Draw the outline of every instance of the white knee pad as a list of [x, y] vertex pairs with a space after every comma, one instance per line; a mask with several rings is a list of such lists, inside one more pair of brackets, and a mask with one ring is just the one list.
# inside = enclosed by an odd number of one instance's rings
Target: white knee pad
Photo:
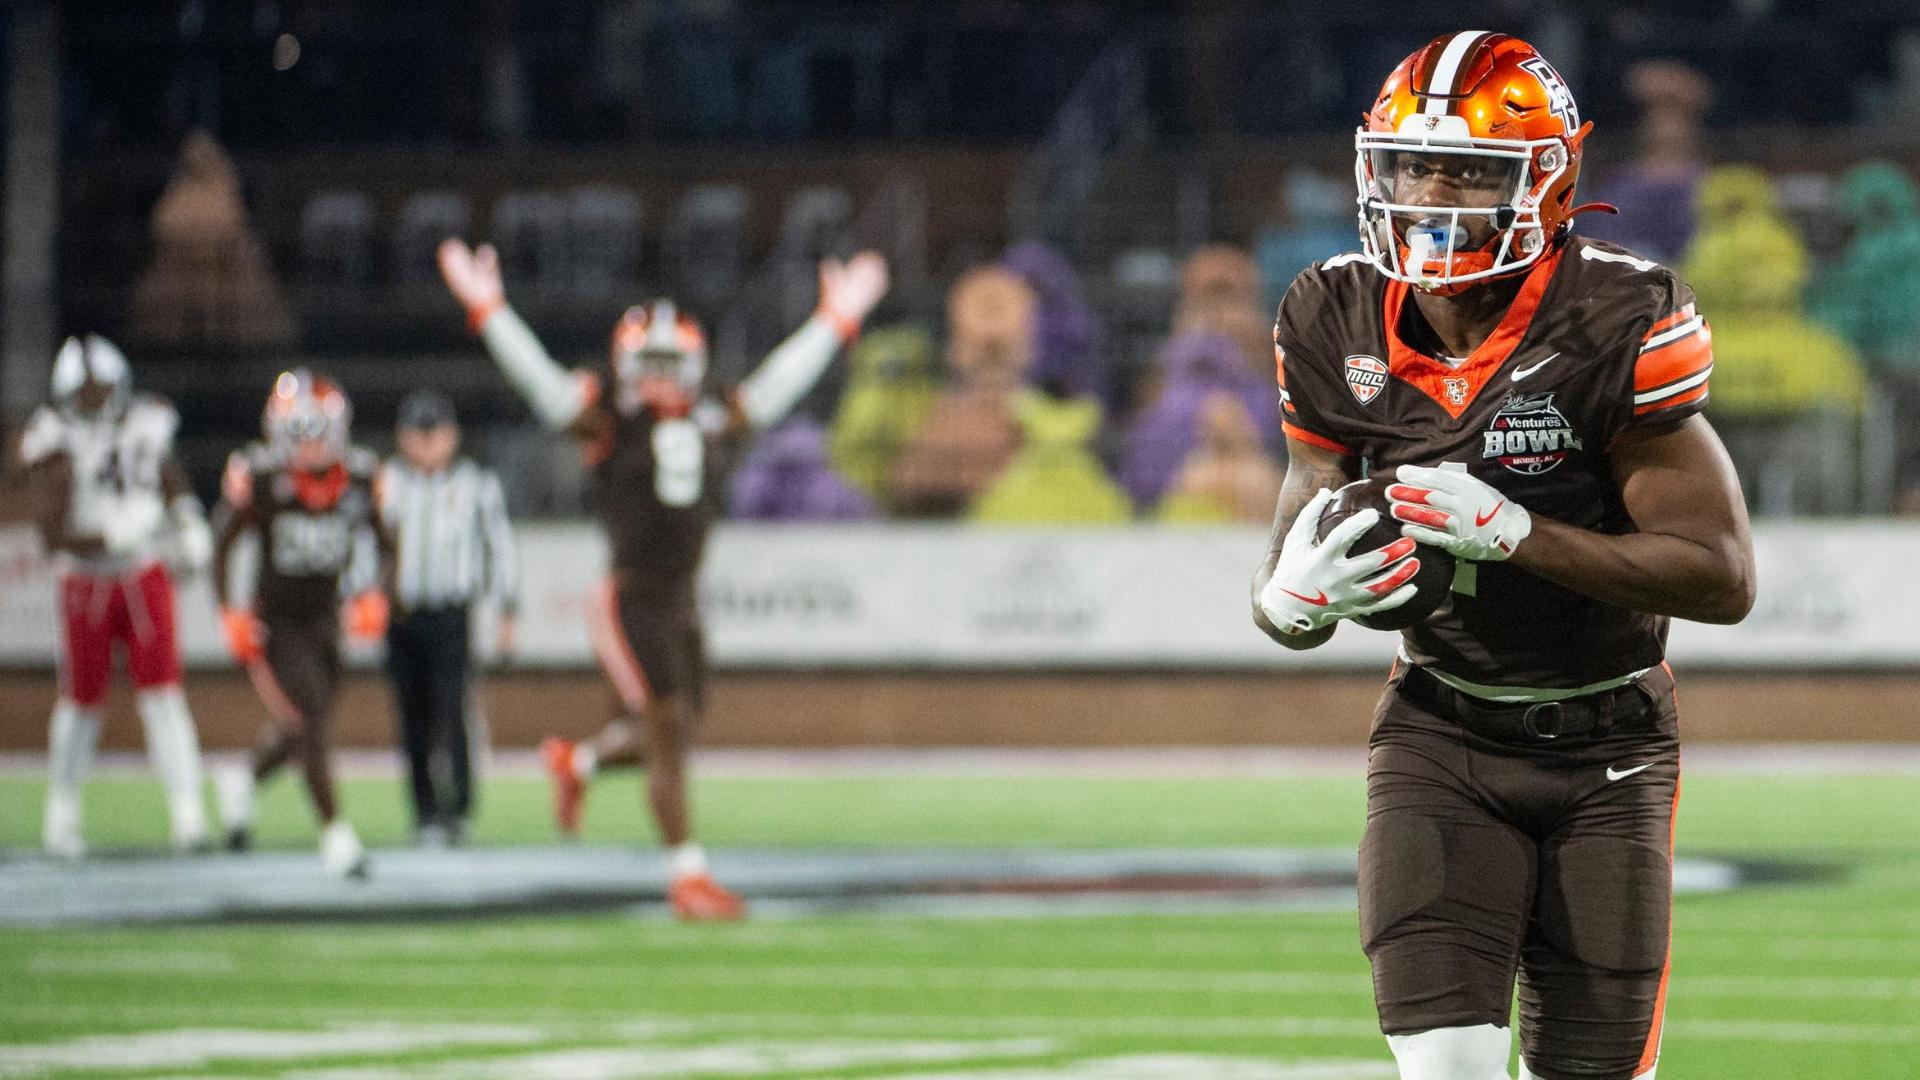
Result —
[[135, 702], [145, 731], [149, 758], [166, 791], [175, 843], [180, 846], [192, 846], [204, 842], [206, 833], [199, 746], [196, 732], [181, 689], [176, 686], [139, 691]]
[[1507, 1027], [1486, 1024], [1469, 1027], [1440, 1028], [1409, 1035], [1388, 1035], [1388, 1042], [1398, 1064], [1401, 1080], [1508, 1080], [1507, 1065], [1512, 1035]]

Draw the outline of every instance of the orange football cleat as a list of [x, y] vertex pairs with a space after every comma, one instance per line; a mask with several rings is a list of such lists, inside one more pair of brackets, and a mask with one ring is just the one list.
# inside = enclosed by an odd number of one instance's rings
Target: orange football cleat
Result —
[[554, 805], [557, 823], [562, 836], [577, 837], [580, 827], [580, 815], [586, 787], [574, 767], [574, 744], [564, 739], [549, 737], [541, 745], [542, 760], [553, 784]]
[[668, 896], [671, 907], [676, 917], [683, 921], [737, 921], [745, 918], [745, 903], [739, 896], [719, 885], [708, 874], [693, 874], [676, 879], [670, 886]]

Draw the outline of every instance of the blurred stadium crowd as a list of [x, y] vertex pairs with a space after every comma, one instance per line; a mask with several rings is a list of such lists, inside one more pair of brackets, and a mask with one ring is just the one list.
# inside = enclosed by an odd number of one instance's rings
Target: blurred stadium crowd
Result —
[[[1268, 325], [1284, 287], [1305, 265], [1356, 246], [1344, 114], [1315, 112], [1313, 101], [1355, 102], [1343, 72], [1381, 69], [1362, 45], [1297, 69], [1298, 101], [1263, 113], [1242, 86], [1178, 77], [1203, 17], [1102, 28], [1099, 3], [1045, 16], [1016, 5], [939, 5], [940, 20], [879, 20], [857, 48], [830, 34], [831, 12], [781, 38], [775, 4], [558, 4], [573, 19], [525, 36], [482, 15], [470, 30], [511, 53], [524, 85], [502, 105], [488, 76], [436, 77], [417, 114], [349, 109], [290, 149], [285, 125], [257, 125], [324, 82], [358, 93], [309, 32], [338, 27], [333, 7], [187, 3], [164, 66], [172, 98], [131, 100], [97, 77], [74, 97], [60, 275], [64, 322], [113, 333], [186, 416], [183, 456], [203, 487], [255, 412], [267, 368], [296, 357], [344, 380], [377, 447], [394, 401], [417, 385], [441, 385], [460, 402], [471, 446], [501, 469], [516, 515], [569, 516], [587, 499], [578, 465], [535, 432], [460, 329], [431, 264], [432, 245], [451, 234], [500, 245], [511, 299], [565, 360], [592, 365], [624, 304], [667, 292], [709, 324], [720, 378], [739, 374], [811, 306], [812, 265], [821, 254], [874, 245], [895, 264], [897, 288], [844, 364], [791, 421], [760, 440], [733, 476], [732, 515], [754, 520], [966, 519], [1019, 523], [1267, 522], [1283, 468]], [[1750, 65], [1795, 41], [1797, 5], [1736, 5], [1688, 24], [1694, 64], [1661, 57], [1658, 11], [1626, 4], [1592, 19], [1563, 4], [1512, 15], [1524, 33], [1581, 46], [1570, 80], [1595, 107], [1597, 157], [1580, 193], [1623, 212], [1582, 217], [1579, 228], [1680, 268], [1715, 331], [1714, 419], [1758, 514], [1920, 513], [1920, 189], [1900, 158], [1818, 162], [1765, 152], [1765, 124], [1854, 124], [1896, 112], [1907, 88], [1888, 26], [1860, 16], [1820, 43], [1882, 36], [1831, 95], [1831, 115], [1801, 115], [1815, 89], [1755, 88]], [[996, 122], [974, 84], [994, 47], [1058, 51], [1072, 69]], [[1341, 17], [1310, 3], [1267, 17], [1225, 4], [1251, 35], [1288, 33], [1285, 56], [1340, 33]], [[138, 135], [222, 115], [219, 95], [255, 95], [252, 126], [205, 124], [160, 148]], [[907, 141], [816, 161], [779, 143], [856, 136]], [[545, 66], [570, 33], [600, 50], [570, 81]], [[933, 54], [957, 71], [904, 91], [898, 65]], [[432, 27], [396, 16], [369, 64]], [[1018, 137], [1021, 150], [943, 157], [941, 138], [984, 145]], [[108, 33], [81, 48], [79, 73], [121, 54]], [[330, 161], [326, 139], [400, 145], [395, 159], [361, 146]], [[232, 382], [189, 375], [217, 357], [234, 357]], [[1238, 139], [1230, 152], [1207, 151], [1209, 123]], [[1396, 56], [1423, 34], [1411, 29], [1378, 47]], [[1717, 124], [1740, 127], [1736, 164]], [[291, 90], [266, 71], [304, 74]], [[766, 180], [783, 201], [769, 217]], [[477, 5], [504, 19], [517, 5]]]

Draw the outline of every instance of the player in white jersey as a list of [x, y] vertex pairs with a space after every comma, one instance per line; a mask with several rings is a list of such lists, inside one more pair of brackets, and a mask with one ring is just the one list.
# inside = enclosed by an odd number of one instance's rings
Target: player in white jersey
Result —
[[52, 400], [33, 414], [21, 439], [21, 457], [29, 469], [37, 525], [58, 572], [61, 631], [58, 698], [50, 723], [49, 776], [43, 838], [48, 853], [72, 858], [83, 854], [79, 789], [95, 751], [116, 643], [124, 648], [151, 761], [166, 790], [174, 846], [185, 851], [206, 846], [198, 738], [181, 689], [170, 563], [192, 573], [206, 568], [211, 554], [211, 532], [171, 448], [179, 417], [169, 403], [156, 397], [133, 393], [127, 359], [112, 343], [96, 335], [67, 339], [53, 365]]

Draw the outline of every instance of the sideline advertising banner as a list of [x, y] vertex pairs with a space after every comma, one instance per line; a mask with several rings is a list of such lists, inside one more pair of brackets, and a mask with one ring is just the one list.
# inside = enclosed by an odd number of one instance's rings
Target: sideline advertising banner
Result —
[[[1249, 577], [1267, 542], [1265, 530], [1148, 527], [1028, 529], [892, 525], [820, 526], [728, 525], [714, 536], [704, 573], [702, 602], [715, 663], [733, 669], [922, 668], [1009, 670], [1036, 668], [1378, 669], [1390, 662], [1398, 636], [1346, 625], [1325, 648], [1296, 654], [1269, 643], [1250, 622]], [[1677, 662], [1719, 667], [1884, 667], [1920, 664], [1920, 582], [1883, 573], [1920, 549], [1920, 525], [1896, 522], [1778, 524], [1757, 530], [1761, 588], [1756, 610], [1738, 627], [1673, 623], [1671, 652]], [[604, 547], [590, 524], [524, 526], [521, 533], [524, 586], [520, 663], [561, 667], [592, 665], [585, 604], [605, 569]], [[50, 666], [55, 660], [53, 571], [30, 528], [0, 529], [0, 664]], [[189, 661], [202, 664], [225, 662], [207, 582], [188, 581], [182, 587], [179, 618]]]

